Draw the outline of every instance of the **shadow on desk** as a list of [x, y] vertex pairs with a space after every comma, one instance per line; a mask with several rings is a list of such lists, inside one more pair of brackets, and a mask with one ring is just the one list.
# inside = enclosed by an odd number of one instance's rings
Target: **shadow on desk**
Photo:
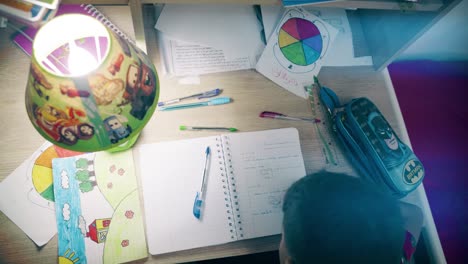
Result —
[[467, 263], [468, 255], [465, 250], [468, 231], [466, 224], [468, 213], [466, 206], [468, 199], [466, 175], [468, 174], [466, 163], [468, 155], [468, 125], [468, 109], [465, 102], [468, 97], [468, 61], [434, 61], [421, 60], [417, 61], [405, 61], [392, 63], [388, 68], [413, 148], [416, 154], [420, 158], [426, 169], [424, 185], [447, 263]]
[[189, 263], [198, 264], [225, 264], [256, 263], [260, 263], [279, 264], [279, 258], [278, 251], [269, 251], [271, 252], [266, 252], [248, 255], [232, 257], [202, 261], [193, 262], [189, 262]]

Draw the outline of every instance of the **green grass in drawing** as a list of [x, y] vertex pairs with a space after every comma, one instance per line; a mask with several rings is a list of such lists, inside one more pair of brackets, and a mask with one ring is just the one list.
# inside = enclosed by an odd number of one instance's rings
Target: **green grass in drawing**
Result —
[[103, 263], [122, 263], [147, 257], [147, 251], [142, 212], [134, 166], [132, 150], [116, 153], [102, 152], [86, 154], [75, 157], [54, 160], [54, 179], [57, 196], [56, 207], [57, 213], [59, 245], [59, 260], [66, 260], [69, 253], [75, 258], [81, 261], [101, 259]]
[[114, 212], [104, 248], [104, 253], [103, 257], [104, 263], [110, 263], [125, 262], [141, 258], [147, 254], [146, 242], [144, 238], [145, 236], [143, 225], [140, 223], [143, 223], [142, 213], [139, 204], [139, 195], [136, 189], [125, 197], [117, 207]]

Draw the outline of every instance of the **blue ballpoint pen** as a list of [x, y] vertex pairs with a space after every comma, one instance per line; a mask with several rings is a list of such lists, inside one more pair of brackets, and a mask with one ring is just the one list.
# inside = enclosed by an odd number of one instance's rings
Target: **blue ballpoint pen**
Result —
[[216, 88], [216, 89], [200, 93], [195, 94], [188, 96], [174, 99], [163, 102], [159, 102], [158, 105], [159, 106], [163, 106], [176, 103], [186, 99], [197, 97], [199, 99], [213, 97], [219, 95], [222, 91], [222, 89]]
[[231, 102], [231, 98], [229, 97], [218, 97], [220, 98], [215, 98], [208, 101], [199, 102], [195, 103], [178, 105], [167, 106], [163, 106], [158, 108], [157, 109], [161, 111], [165, 111], [183, 109], [198, 107], [203, 106], [217, 105], [229, 103]]
[[208, 167], [210, 155], [210, 148], [208, 145], [205, 152], [206, 154], [205, 159], [205, 163], [203, 173], [202, 184], [199, 192], [196, 193], [196, 196], [194, 201], [193, 210], [193, 215], [198, 219], [202, 218], [201, 217], [201, 208], [203, 203], [204, 193], [206, 188], [206, 184], [208, 171]]

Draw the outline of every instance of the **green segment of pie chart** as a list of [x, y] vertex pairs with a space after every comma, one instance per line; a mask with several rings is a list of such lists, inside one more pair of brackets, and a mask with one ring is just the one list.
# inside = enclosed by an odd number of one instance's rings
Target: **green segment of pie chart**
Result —
[[307, 64], [304, 52], [302, 47], [302, 43], [300, 42], [296, 42], [296, 43], [289, 45], [285, 47], [281, 48], [281, 50], [284, 55], [288, 60], [297, 65], [305, 66]]

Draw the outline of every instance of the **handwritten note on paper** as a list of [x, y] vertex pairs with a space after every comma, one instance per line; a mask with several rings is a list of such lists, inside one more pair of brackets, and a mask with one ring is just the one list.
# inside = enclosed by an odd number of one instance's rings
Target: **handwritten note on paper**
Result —
[[231, 159], [232, 165], [235, 171], [233, 173], [236, 177], [235, 184], [238, 192], [239, 214], [235, 216], [237, 222], [241, 222], [244, 230], [245, 238], [277, 234], [281, 232], [282, 212], [281, 207], [284, 194], [291, 184], [306, 174], [299, 141], [299, 138], [284, 136], [292, 132], [288, 130], [281, 130], [277, 134], [273, 134], [268, 137], [247, 137], [238, 142], [235, 135], [229, 136], [230, 147], [232, 155]]
[[270, 38], [265, 49], [256, 66], [256, 70], [282, 87], [295, 94], [304, 98], [308, 98], [303, 86], [313, 84], [313, 76], [318, 74], [329, 52], [338, 31], [323, 20], [301, 8], [295, 8], [286, 10]]

